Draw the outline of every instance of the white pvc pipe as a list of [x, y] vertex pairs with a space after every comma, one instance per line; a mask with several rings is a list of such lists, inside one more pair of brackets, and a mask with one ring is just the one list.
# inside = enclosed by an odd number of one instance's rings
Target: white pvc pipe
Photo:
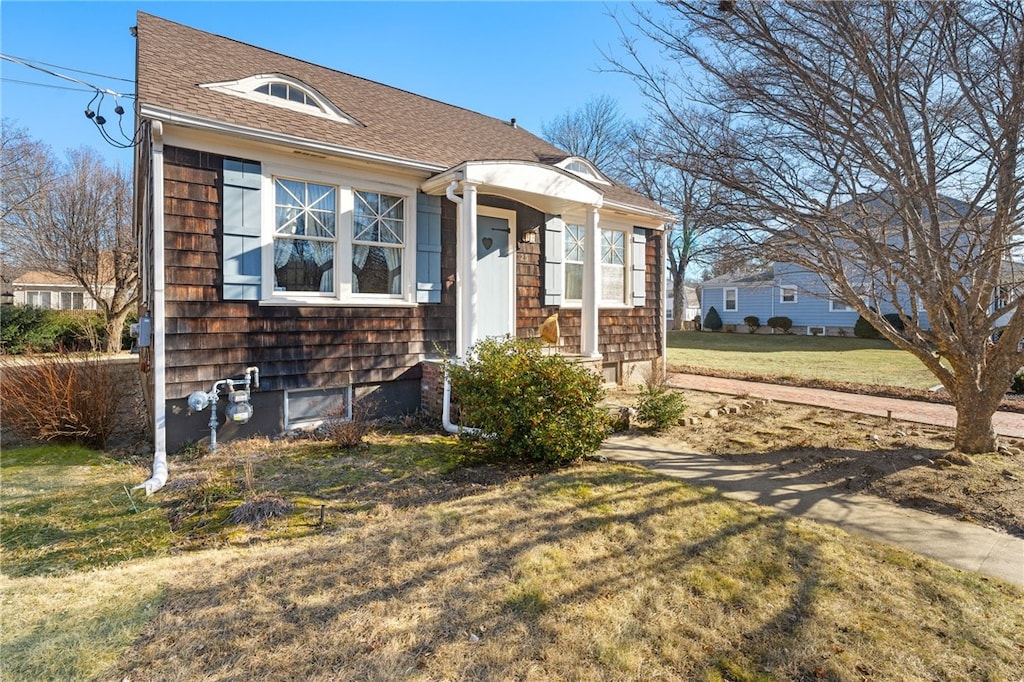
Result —
[[448, 433], [457, 434], [466, 433], [472, 435], [478, 435], [482, 432], [477, 428], [458, 425], [451, 422], [451, 391], [450, 380], [446, 374], [443, 389], [442, 424], [445, 429]]

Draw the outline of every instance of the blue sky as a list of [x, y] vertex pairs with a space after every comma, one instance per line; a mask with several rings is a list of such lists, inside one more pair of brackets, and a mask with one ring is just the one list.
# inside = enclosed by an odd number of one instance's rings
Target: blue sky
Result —
[[[515, 117], [520, 125], [539, 135], [543, 124], [601, 94], [615, 98], [626, 117], [643, 118], [643, 102], [631, 80], [622, 75], [600, 71], [608, 67], [600, 52], [619, 51], [619, 28], [608, 13], [631, 14], [627, 4], [590, 2], [144, 2], [26, 2], [0, 1], [0, 50], [4, 55], [56, 65], [47, 68], [126, 95], [134, 89], [131, 82], [72, 72], [68, 68], [126, 79], [134, 78], [134, 41], [129, 32], [138, 10], [504, 119]], [[107, 145], [83, 113], [92, 94], [14, 82], [22, 81], [74, 88], [79, 86], [4, 60], [0, 65], [0, 103], [3, 115], [58, 151], [85, 145], [101, 150], [111, 161], [130, 165], [130, 153]], [[112, 102], [106, 100], [104, 115], [111, 119]], [[130, 112], [132, 100], [124, 99], [121, 104]]]

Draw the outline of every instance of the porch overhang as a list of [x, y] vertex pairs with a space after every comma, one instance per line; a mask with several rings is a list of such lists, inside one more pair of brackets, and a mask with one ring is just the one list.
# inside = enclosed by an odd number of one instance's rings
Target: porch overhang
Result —
[[425, 194], [444, 195], [452, 181], [469, 183], [477, 186], [480, 193], [502, 197], [528, 205], [549, 214], [558, 215], [580, 206], [601, 207], [603, 200], [603, 193], [566, 171], [549, 165], [526, 161], [493, 160], [489, 161], [468, 161], [451, 168], [430, 178], [420, 185]]

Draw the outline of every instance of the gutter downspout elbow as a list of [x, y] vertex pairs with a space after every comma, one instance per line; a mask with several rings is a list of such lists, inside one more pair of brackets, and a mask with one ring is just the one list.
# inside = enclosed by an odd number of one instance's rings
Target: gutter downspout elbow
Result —
[[169, 475], [167, 461], [166, 452], [155, 452], [152, 467], [152, 476], [144, 482], [133, 487], [133, 489], [144, 489], [147, 496], [151, 495], [163, 487], [166, 483]]
[[479, 435], [481, 429], [453, 424], [451, 421], [451, 387], [450, 380], [446, 375], [443, 387], [442, 424], [447, 433], [456, 434], [464, 433], [472, 435]]
[[460, 183], [456, 180], [452, 180], [446, 190], [446, 195], [448, 199], [457, 205], [461, 205], [463, 202], [463, 198], [456, 195], [455, 191]]

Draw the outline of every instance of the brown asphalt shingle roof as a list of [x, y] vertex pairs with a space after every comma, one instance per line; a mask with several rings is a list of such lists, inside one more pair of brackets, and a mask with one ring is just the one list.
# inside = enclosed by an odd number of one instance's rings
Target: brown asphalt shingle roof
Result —
[[[512, 127], [508, 122], [206, 32], [139, 12], [137, 26], [137, 100], [140, 105], [149, 105], [218, 121], [448, 168], [466, 161], [511, 160], [552, 164], [568, 154], [524, 129]], [[231, 81], [268, 73], [281, 73], [310, 85], [363, 126], [311, 116], [200, 87], [204, 84]], [[607, 199], [649, 210], [662, 210], [656, 204], [621, 186], [594, 185]]]

